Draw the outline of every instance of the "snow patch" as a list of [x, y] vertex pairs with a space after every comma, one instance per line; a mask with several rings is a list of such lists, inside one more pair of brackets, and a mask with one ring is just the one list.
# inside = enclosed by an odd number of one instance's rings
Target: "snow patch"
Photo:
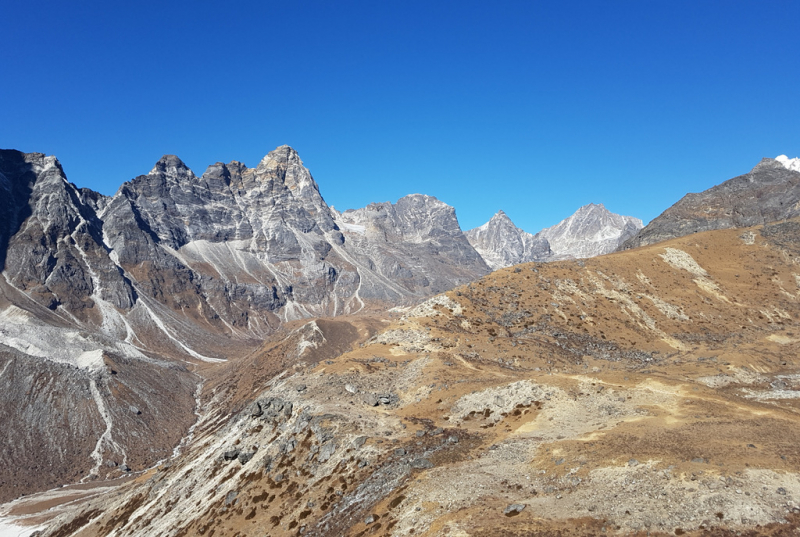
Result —
[[796, 158], [790, 159], [785, 155], [779, 155], [774, 159], [783, 165], [788, 170], [800, 172], [800, 158]]
[[92, 371], [102, 369], [104, 366], [104, 362], [103, 357], [104, 353], [102, 349], [98, 349], [93, 351], [84, 352], [77, 357], [75, 362], [78, 367]]
[[352, 232], [360, 234], [365, 235], [366, 227], [362, 225], [345, 223], [339, 223], [340, 228], [344, 231]]

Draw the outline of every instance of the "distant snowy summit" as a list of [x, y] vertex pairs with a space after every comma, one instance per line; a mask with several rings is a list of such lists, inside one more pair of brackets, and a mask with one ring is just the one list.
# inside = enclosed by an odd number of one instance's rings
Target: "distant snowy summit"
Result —
[[601, 204], [589, 204], [580, 208], [572, 215], [554, 226], [545, 229], [534, 235], [517, 228], [507, 215], [501, 210], [486, 224], [465, 232], [467, 239], [493, 270], [525, 262], [593, 257], [614, 251], [625, 241], [636, 234], [643, 226], [642, 221], [637, 218], [615, 214], [609, 211]]

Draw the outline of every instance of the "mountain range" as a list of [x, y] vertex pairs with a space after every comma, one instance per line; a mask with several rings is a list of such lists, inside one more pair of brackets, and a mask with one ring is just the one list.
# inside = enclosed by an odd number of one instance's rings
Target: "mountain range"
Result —
[[[783, 157], [762, 160], [752, 171], [700, 194], [689, 194], [647, 225], [590, 203], [559, 224], [533, 235], [518, 229], [501, 210], [483, 226], [462, 233], [452, 206], [420, 193], [342, 213], [326, 204], [316, 183], [293, 149], [282, 145], [251, 169], [238, 162], [213, 164], [199, 178], [175, 156], [164, 156], [149, 173], [125, 182], [111, 198], [70, 184], [55, 157], [7, 150], [0, 155], [0, 263], [0, 420], [5, 426], [0, 463], [0, 502], [79, 480], [85, 489], [131, 473], [150, 477], [120, 488], [114, 497], [86, 495], [85, 502], [49, 513], [47, 535], [67, 535], [88, 524], [92, 535], [273, 533], [329, 535], [407, 532], [417, 527], [480, 534], [497, 501], [514, 500], [509, 483], [526, 470], [511, 463], [528, 457], [556, 479], [534, 478], [522, 504], [510, 503], [499, 524], [540, 500], [550, 505], [567, 493], [593, 494], [579, 483], [612, 483], [613, 450], [659, 429], [626, 429], [658, 405], [684, 405], [655, 397], [652, 382], [674, 384], [691, 362], [692, 380], [678, 391], [702, 390], [707, 424], [684, 408], [674, 414], [686, 434], [714, 422], [717, 433], [757, 446], [758, 434], [726, 432], [721, 400], [758, 412], [744, 394], [772, 381], [792, 391], [794, 362], [783, 351], [794, 348], [796, 284], [789, 276], [796, 249], [800, 161]], [[613, 439], [600, 459], [572, 445], [607, 433], [575, 427], [582, 409], [569, 410], [584, 392], [599, 394], [588, 382], [633, 400], [634, 408], [622, 411], [609, 392], [592, 397], [623, 418], [614, 426], [600, 405], [589, 412]], [[447, 489], [498, 464], [479, 503], [463, 498], [444, 508]], [[765, 471], [790, 471], [776, 463], [703, 452], [698, 439], [694, 458], [717, 457], [736, 468], [739, 460]], [[624, 522], [622, 511], [605, 505], [598, 511], [627, 532], [646, 527], [643, 514]], [[647, 520], [699, 530], [701, 521], [648, 510]], [[540, 449], [569, 455], [579, 468], [564, 476]], [[651, 451], [684, 471], [683, 451]], [[770, 454], [785, 453], [790, 436], [763, 445]], [[562, 436], [551, 438], [537, 416], [556, 420]], [[782, 428], [794, 426], [781, 405], [770, 417]], [[800, 497], [800, 480], [780, 477], [781, 488]], [[769, 349], [752, 378], [749, 353]], [[441, 479], [440, 488], [412, 485], [409, 477]], [[769, 509], [751, 520], [770, 525], [779, 519]], [[762, 282], [755, 265], [772, 267], [772, 275]], [[565, 513], [547, 532], [575, 522]], [[736, 495], [722, 496], [719, 504], [734, 510]], [[569, 261], [641, 247], [590, 261]], [[474, 524], [452, 517], [463, 508]]]

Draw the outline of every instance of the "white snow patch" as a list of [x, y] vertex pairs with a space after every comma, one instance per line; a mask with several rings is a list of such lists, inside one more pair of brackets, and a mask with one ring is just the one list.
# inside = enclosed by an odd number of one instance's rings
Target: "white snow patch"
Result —
[[800, 172], [800, 158], [796, 158], [790, 159], [785, 155], [779, 155], [774, 159], [783, 165], [786, 169], [794, 171]]
[[364, 235], [366, 231], [366, 227], [362, 225], [354, 224], [339, 222], [340, 228], [344, 231], [352, 232]]
[[0, 517], [0, 537], [28, 537], [38, 530], [43, 529], [45, 526], [21, 526], [14, 524], [11, 519], [4, 517]]
[[102, 369], [104, 365], [103, 355], [104, 353], [102, 349], [96, 349], [98, 350], [84, 352], [77, 357], [76, 364], [78, 367], [92, 371]]

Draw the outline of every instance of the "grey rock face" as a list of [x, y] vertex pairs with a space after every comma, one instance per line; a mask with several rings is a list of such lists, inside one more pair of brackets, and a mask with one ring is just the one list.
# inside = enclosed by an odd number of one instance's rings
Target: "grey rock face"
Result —
[[[400, 303], [442, 291], [485, 274], [489, 270], [462, 235], [453, 208], [431, 197], [416, 195], [403, 198], [396, 204], [376, 204], [341, 216], [325, 204], [317, 185], [293, 149], [285, 145], [268, 154], [253, 170], [237, 162], [214, 164], [199, 178], [175, 156], [163, 156], [149, 173], [123, 184], [115, 196], [108, 198], [68, 183], [58, 162], [52, 157], [5, 150], [0, 157], [0, 187], [10, 193], [0, 201], [0, 245], [7, 260], [5, 273], [10, 284], [40, 304], [89, 326], [102, 326], [106, 334], [129, 340], [138, 332], [162, 331], [156, 351], [174, 350], [194, 356], [183, 344], [194, 324], [211, 333], [259, 338], [272, 332], [281, 321], [319, 315], [334, 315], [359, 310], [368, 299]], [[214, 343], [198, 333], [190, 334], [214, 348]]]
[[375, 203], [361, 209], [333, 213], [338, 226], [345, 235], [345, 249], [349, 258], [356, 266], [361, 280], [359, 296], [395, 302], [408, 295], [419, 296], [445, 291], [456, 285], [470, 281], [489, 272], [489, 268], [463, 235], [454, 208], [431, 196], [414, 194], [402, 198], [396, 203]]
[[521, 263], [548, 260], [552, 255], [549, 242], [540, 234], [533, 235], [522, 230], [515, 226], [508, 216], [502, 210], [497, 212], [488, 223], [464, 233], [470, 243], [493, 270]]
[[601, 204], [589, 204], [580, 208], [571, 216], [557, 224], [541, 231], [540, 235], [548, 240], [554, 259], [585, 258], [601, 255], [615, 251], [623, 242], [637, 233], [643, 226], [642, 221], [637, 218], [616, 214], [609, 211]]
[[800, 172], [794, 169], [796, 161], [789, 161], [785, 164], [776, 159], [765, 158], [748, 173], [731, 179], [700, 193], [689, 193], [652, 221], [636, 235], [622, 245], [621, 249], [628, 249], [698, 232], [719, 229], [751, 226], [790, 218], [800, 215]]
[[60, 305], [82, 320], [88, 320], [92, 313], [85, 310], [93, 308], [95, 299], [107, 302], [118, 308], [126, 309], [132, 306], [135, 296], [134, 290], [108, 256], [102, 240], [102, 222], [98, 219], [94, 208], [106, 203], [102, 196], [77, 188], [66, 180], [62, 168], [56, 159], [39, 154], [25, 154], [14, 151], [1, 151], [0, 156], [0, 171], [4, 179], [1, 183], [9, 187], [11, 197], [5, 197], [0, 208], [0, 246], [7, 280], [37, 302], [53, 310]]

